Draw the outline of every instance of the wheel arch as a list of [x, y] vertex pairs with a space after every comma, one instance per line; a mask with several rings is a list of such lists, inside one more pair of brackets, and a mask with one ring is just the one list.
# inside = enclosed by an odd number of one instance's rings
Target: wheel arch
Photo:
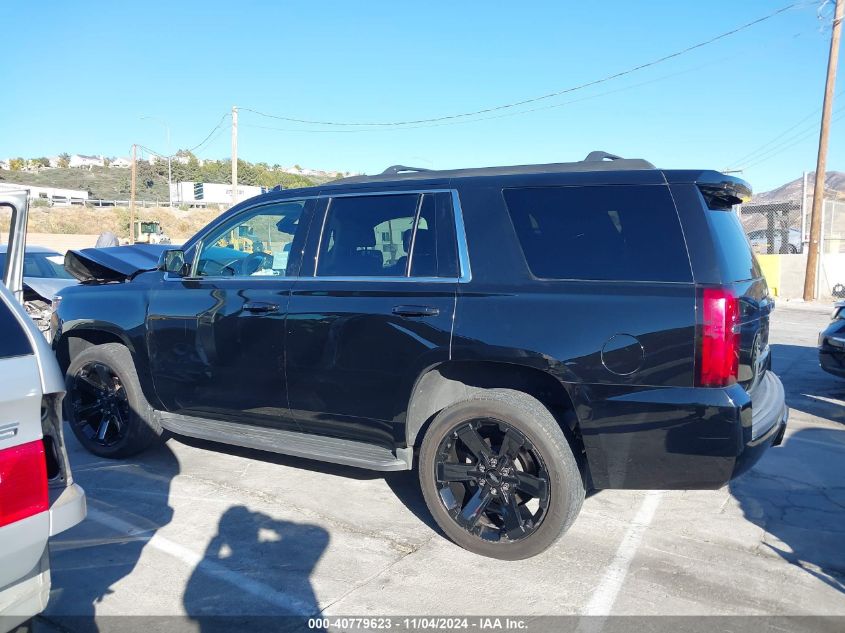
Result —
[[96, 323], [64, 331], [52, 344], [63, 375], [66, 371], [73, 359], [83, 351], [93, 346], [114, 343], [122, 345], [128, 350], [135, 366], [141, 387], [148, 402], [155, 403], [157, 400], [149, 373], [143, 369], [143, 359], [139, 359], [136, 347], [128, 336], [118, 327], [105, 323]]
[[442, 410], [451, 405], [471, 398], [473, 394], [484, 389], [505, 388], [522, 391], [536, 398], [552, 413], [569, 441], [577, 458], [586, 467], [587, 461], [573, 398], [566, 386], [549, 373], [533, 367], [496, 361], [448, 361], [429, 369], [419, 376], [414, 386], [407, 409], [405, 431], [407, 446], [419, 446], [432, 419]]

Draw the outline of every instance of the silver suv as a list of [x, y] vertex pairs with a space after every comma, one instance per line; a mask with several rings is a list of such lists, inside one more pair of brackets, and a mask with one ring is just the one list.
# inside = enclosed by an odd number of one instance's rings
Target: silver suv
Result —
[[0, 632], [8, 631], [38, 614], [46, 607], [50, 591], [48, 538], [78, 524], [86, 515], [85, 491], [73, 482], [63, 439], [61, 405], [65, 389], [64, 380], [50, 347], [20, 303], [21, 278], [26, 220], [26, 193], [0, 196], [0, 208], [10, 208], [12, 213], [8, 257], [0, 290]]

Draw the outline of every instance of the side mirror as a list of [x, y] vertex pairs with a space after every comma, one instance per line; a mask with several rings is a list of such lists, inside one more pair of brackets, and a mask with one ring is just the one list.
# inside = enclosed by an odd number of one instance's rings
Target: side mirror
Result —
[[190, 274], [189, 267], [185, 260], [185, 252], [176, 248], [171, 250], [165, 250], [162, 254], [159, 261], [158, 268], [160, 270], [178, 277], [184, 277]]

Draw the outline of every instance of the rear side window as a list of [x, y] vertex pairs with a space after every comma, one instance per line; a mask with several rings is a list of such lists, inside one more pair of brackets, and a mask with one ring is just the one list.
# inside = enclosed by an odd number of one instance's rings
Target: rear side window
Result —
[[747, 239], [765, 239], [765, 235], [747, 238], [738, 217], [733, 210], [719, 210], [709, 209], [706, 212], [719, 260], [719, 266], [724, 282], [742, 281], [762, 277], [761, 269]]
[[530, 271], [535, 277], [550, 279], [611, 280], [671, 282], [692, 282], [692, 276], [684, 239], [673, 201], [666, 186], [596, 186], [525, 188], [505, 189], [503, 194]]
[[348, 196], [333, 198], [329, 205], [322, 232], [316, 276], [403, 277], [458, 277], [458, 263], [453, 212], [449, 193]]
[[14, 314], [4, 300], [0, 300], [0, 359], [31, 354], [32, 350], [28, 339], [25, 332]]

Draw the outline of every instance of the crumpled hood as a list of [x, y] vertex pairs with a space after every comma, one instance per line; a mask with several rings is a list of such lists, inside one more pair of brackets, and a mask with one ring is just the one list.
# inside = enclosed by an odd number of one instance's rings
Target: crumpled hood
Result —
[[68, 251], [65, 257], [65, 269], [82, 282], [112, 282], [129, 280], [138, 273], [155, 269], [163, 251], [175, 248], [179, 246], [156, 244], [136, 244], [124, 246], [101, 248], [91, 248]]

